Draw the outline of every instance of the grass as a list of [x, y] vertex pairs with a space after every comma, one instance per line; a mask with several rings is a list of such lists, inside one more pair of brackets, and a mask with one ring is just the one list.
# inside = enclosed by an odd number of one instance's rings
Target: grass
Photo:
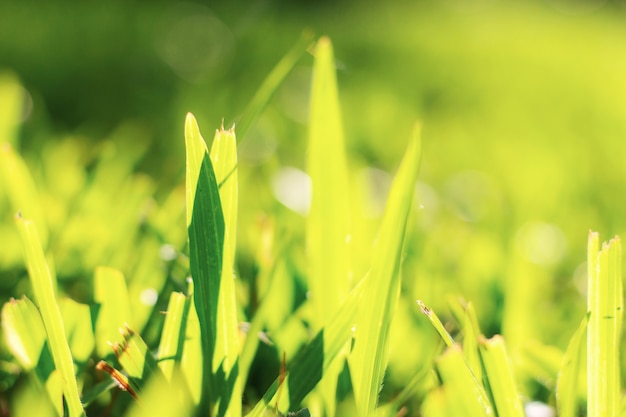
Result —
[[[538, 282], [509, 281], [504, 315], [510, 324], [523, 323], [523, 331], [501, 335], [481, 330], [477, 313], [482, 304], [453, 299], [447, 311], [411, 299], [405, 287], [411, 284], [410, 254], [415, 250], [415, 190], [422, 157], [421, 126], [417, 123], [412, 131], [389, 127], [385, 140], [407, 142], [404, 155], [390, 184], [381, 221], [372, 221], [359, 203], [368, 190], [357, 179], [355, 162], [350, 159], [341, 114], [332, 43], [324, 36], [314, 44], [306, 166], [312, 189], [306, 220], [273, 203], [266, 214], [258, 214], [256, 226], [241, 228], [252, 208], [238, 204], [244, 198], [266, 199], [261, 185], [254, 189], [255, 171], [241, 165], [237, 157], [237, 127], [217, 130], [209, 149], [193, 114], [188, 114], [184, 123], [186, 158], [185, 184], [157, 202], [152, 197], [155, 185], [132, 170], [147, 143], [128, 144], [123, 138], [140, 135], [132, 125], [110, 140], [91, 161], [90, 179], [85, 178], [80, 156], [66, 164], [68, 186], [63, 193], [74, 202], [71, 207], [47, 205], [34, 175], [16, 150], [18, 139], [7, 137], [0, 150], [5, 195], [11, 211], [23, 213], [15, 219], [31, 284], [2, 307], [3, 344], [2, 353], [3, 385], [11, 415], [215, 416], [326, 415], [524, 416], [523, 398], [535, 395], [537, 384], [550, 391], [547, 397], [563, 416], [573, 416], [586, 407], [588, 416], [621, 416], [620, 349], [622, 303], [621, 250], [619, 237], [600, 247], [598, 233], [588, 235], [588, 308], [579, 327], [571, 332], [565, 353], [556, 348], [557, 365], [542, 364], [546, 377], [528, 367], [535, 320], [526, 307]], [[272, 71], [242, 117], [244, 133], [249, 132], [310, 41], [305, 36]], [[555, 347], [532, 344], [536, 358], [549, 357]], [[65, 259], [58, 268], [73, 279], [58, 281], [53, 254]], [[10, 137], [14, 120], [0, 127]], [[36, 404], [28, 400], [40, 394], [46, 400]], [[102, 264], [82, 276], [86, 266]], [[74, 146], [61, 154], [81, 153]], [[398, 359], [405, 374], [399, 378]], [[250, 240], [256, 251], [248, 253]]]

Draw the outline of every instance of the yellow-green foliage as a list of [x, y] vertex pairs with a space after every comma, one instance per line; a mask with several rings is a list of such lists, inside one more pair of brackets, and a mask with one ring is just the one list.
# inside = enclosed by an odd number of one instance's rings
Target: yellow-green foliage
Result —
[[[438, 170], [437, 164], [458, 162], [458, 152], [477, 151], [478, 145], [449, 150], [450, 161], [429, 160], [429, 127], [393, 122], [374, 134], [377, 141], [394, 145], [367, 160], [367, 142], [358, 142], [343, 116], [333, 44], [326, 36], [313, 43], [304, 35], [266, 78], [241, 117], [241, 127], [218, 128], [208, 147], [195, 116], [188, 112], [177, 148], [185, 150], [184, 175], [166, 186], [137, 169], [150, 150], [151, 138], [139, 125], [127, 122], [93, 147], [77, 135], [47, 142], [41, 153], [20, 144], [20, 107], [24, 92], [12, 75], [0, 75], [0, 274], [8, 281], [3, 287], [0, 398], [7, 396], [11, 415], [218, 416], [399, 416], [524, 416], [524, 401], [537, 399], [557, 408], [563, 416], [575, 416], [586, 402], [589, 416], [620, 416], [622, 291], [620, 239], [616, 238], [600, 247], [598, 234], [590, 233], [587, 258], [588, 312], [579, 293], [550, 305], [556, 272], [554, 244], [564, 238], [553, 224], [533, 220], [514, 230], [497, 230], [480, 223], [481, 216], [496, 216], [491, 225], [509, 226], [503, 212], [504, 200], [495, 181], [478, 172], [466, 171], [449, 180], [438, 197], [435, 186], [417, 180], [422, 161], [429, 175]], [[288, 87], [306, 48], [312, 53], [308, 118], [293, 166], [286, 170], [282, 154], [251, 161], [241, 157], [267, 126], [274, 94]], [[300, 212], [291, 209], [278, 191], [282, 175], [296, 181], [286, 192], [301, 191]], [[532, 202], [531, 191], [520, 185], [511, 201]], [[558, 320], [568, 315], [560, 334], [551, 336]], [[504, 178], [503, 184], [518, 186], [515, 179]], [[473, 201], [475, 191], [481, 196], [483, 206]], [[586, 373], [583, 338], [587, 337]]]

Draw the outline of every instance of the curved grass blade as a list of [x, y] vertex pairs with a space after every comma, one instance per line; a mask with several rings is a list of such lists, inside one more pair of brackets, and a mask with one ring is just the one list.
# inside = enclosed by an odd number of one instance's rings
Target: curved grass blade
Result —
[[[220, 193], [215, 172], [194, 116], [188, 113], [185, 125], [187, 164], [186, 184], [187, 188], [187, 218], [190, 254], [190, 266], [194, 287], [194, 303], [200, 326], [203, 359], [202, 366], [203, 371], [200, 410], [201, 414], [219, 416], [241, 414], [241, 405], [239, 397], [237, 356], [239, 352], [237, 326], [234, 305], [234, 294], [232, 283], [223, 279], [225, 267], [230, 273], [228, 279], [232, 281], [232, 259], [224, 260], [226, 226], [220, 199]], [[235, 167], [228, 165], [231, 170]]]
[[588, 313], [583, 319], [571, 339], [564, 355], [560, 371], [558, 375], [556, 389], [556, 397], [558, 413], [559, 417], [574, 417], [578, 415], [577, 404], [578, 406], [578, 377], [583, 364], [582, 351], [584, 337], [586, 333], [589, 317]]
[[374, 412], [387, 361], [388, 341], [388, 333], [400, 291], [400, 265], [402, 250], [410, 208], [413, 200], [419, 165], [420, 151], [419, 127], [415, 128], [402, 162], [391, 188], [387, 205], [374, 250], [372, 267], [366, 282], [357, 320], [355, 343], [350, 359], [350, 367], [359, 415], [368, 416]]
[[590, 314], [587, 337], [587, 357], [588, 387], [587, 412], [589, 417], [615, 417], [619, 415], [620, 407], [620, 379], [619, 346], [621, 331], [623, 300], [621, 269], [621, 240], [617, 237], [604, 244], [600, 250], [598, 233], [590, 232], [588, 243], [588, 310]]
[[280, 85], [312, 42], [312, 35], [306, 31], [292, 48], [280, 61], [263, 82], [245, 109], [237, 125], [240, 138], [245, 138], [248, 132], [271, 98]]
[[70, 417], [85, 415], [81, 402], [77, 383], [74, 371], [74, 366], [71, 352], [66, 338], [61, 314], [56, 300], [54, 279], [48, 267], [36, 227], [32, 221], [24, 219], [17, 215], [16, 220], [24, 248], [27, 265], [36, 302], [40, 311], [50, 348], [56, 368], [61, 373], [64, 386], [63, 393], [67, 402], [68, 412]]

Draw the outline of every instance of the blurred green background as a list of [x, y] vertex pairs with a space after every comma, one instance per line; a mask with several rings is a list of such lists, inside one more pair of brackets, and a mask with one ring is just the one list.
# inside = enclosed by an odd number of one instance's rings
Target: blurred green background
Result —
[[[26, 89], [27, 99], [15, 148], [24, 156], [43, 199], [57, 270], [67, 292], [78, 300], [89, 301], [87, 278], [97, 264], [110, 263], [135, 276], [143, 261], [131, 248], [149, 248], [136, 243], [152, 237], [155, 263], [165, 243], [181, 249], [185, 243], [180, 190], [184, 173], [183, 121], [186, 111], [194, 112], [208, 141], [214, 128], [236, 122], [266, 75], [306, 30], [330, 37], [334, 44], [348, 152], [354, 180], [366, 182], [368, 193], [362, 202], [366, 219], [376, 226], [388, 187], [415, 119], [423, 123], [423, 156], [411, 236], [407, 239], [400, 326], [426, 327], [412, 302], [419, 298], [447, 318], [449, 295], [460, 295], [474, 303], [485, 334], [504, 333], [514, 353], [531, 339], [563, 349], [585, 312], [586, 240], [589, 229], [598, 230], [605, 239], [626, 232], [626, 163], [626, 10], [620, 2], [588, 1], [543, 1], [447, 0], [382, 2], [215, 2], [46, 2], [0, 2], [0, 66], [5, 84], [15, 75]], [[282, 225], [276, 228], [297, 251], [301, 249], [302, 217], [277, 202], [271, 183], [285, 166], [305, 170], [307, 110], [312, 59], [307, 53], [296, 65], [249, 134], [240, 141], [241, 207], [239, 269], [244, 282], [254, 276], [254, 259], [260, 239], [259, 213], [270, 213]], [[0, 195], [0, 281], [1, 301], [28, 291], [23, 282], [25, 274], [6, 196]], [[397, 331], [396, 340], [423, 352], [421, 333]], [[391, 375], [409, 372], [411, 356], [391, 356]], [[136, 221], [143, 212], [150, 218], [148, 230]], [[374, 226], [360, 245], [367, 248], [374, 235]], [[156, 213], [147, 209], [146, 200], [160, 208]]]

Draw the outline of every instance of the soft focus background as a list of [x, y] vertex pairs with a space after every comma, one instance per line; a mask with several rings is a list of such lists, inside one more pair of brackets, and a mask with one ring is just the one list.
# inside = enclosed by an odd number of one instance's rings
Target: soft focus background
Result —
[[[264, 78], [306, 29], [333, 40], [352, 180], [366, 191], [358, 204], [369, 227], [355, 233], [356, 247], [370, 248], [388, 189], [415, 119], [423, 123], [422, 167], [405, 260], [403, 294], [394, 337], [388, 388], [391, 392], [416, 369], [424, 353], [434, 351], [434, 337], [413, 302], [422, 299], [448, 321], [450, 297], [460, 296], [474, 303], [485, 334], [503, 333], [525, 379], [527, 396], [549, 402], [552, 381], [532, 369], [532, 342], [563, 349], [585, 312], [586, 242], [588, 230], [598, 230], [606, 240], [616, 234], [626, 237], [626, 9], [622, 3], [598, 0], [500, 2], [495, 0], [387, 2], [176, 2], [172, 1], [42, 2], [0, 2], [0, 120], [10, 120], [12, 97], [25, 96], [20, 126], [2, 131], [27, 162], [43, 204], [37, 210], [49, 229], [48, 243], [64, 291], [79, 301], [90, 302], [90, 281], [95, 265], [108, 264], [121, 268], [136, 284], [130, 291], [142, 302], [133, 307], [145, 322], [166, 288], [175, 289], [185, 276], [173, 259], [185, 243], [182, 188], [184, 171], [183, 121], [186, 111], [194, 112], [207, 141], [223, 121], [227, 127], [236, 122]], [[278, 241], [290, 247], [293, 275], [302, 274], [303, 198], [309, 88], [312, 59], [307, 53], [296, 65], [255, 125], [240, 142], [240, 194], [239, 273], [242, 283], [242, 305], [248, 305], [264, 229], [274, 223]], [[0, 302], [29, 292], [19, 246], [6, 194], [0, 188]], [[356, 275], [366, 272], [365, 260], [355, 260]]]

